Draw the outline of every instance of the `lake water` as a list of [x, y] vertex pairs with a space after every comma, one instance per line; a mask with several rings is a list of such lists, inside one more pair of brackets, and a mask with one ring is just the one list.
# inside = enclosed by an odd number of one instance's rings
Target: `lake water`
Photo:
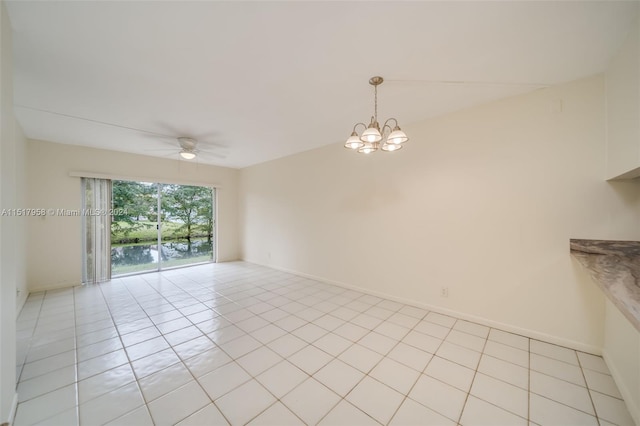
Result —
[[177, 241], [170, 241], [162, 243], [160, 251], [157, 244], [147, 244], [125, 245], [112, 247], [111, 252], [112, 274], [113, 275], [150, 270], [154, 270], [158, 268], [159, 259], [161, 259], [163, 268], [207, 261], [212, 260], [213, 244], [205, 239], [193, 239], [190, 243], [185, 240]]

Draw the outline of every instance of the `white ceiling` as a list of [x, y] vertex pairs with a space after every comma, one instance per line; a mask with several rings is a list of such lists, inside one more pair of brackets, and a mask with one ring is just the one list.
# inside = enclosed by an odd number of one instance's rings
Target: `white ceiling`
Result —
[[[638, 2], [478, 2], [216, 2], [154, 1], [132, 2], [94, 1], [8, 1], [8, 8], [14, 31], [15, 102], [17, 118], [30, 138], [152, 155], [177, 157], [177, 141], [121, 127], [139, 129], [171, 137], [192, 136], [218, 156], [200, 155], [200, 162], [239, 168], [345, 140], [356, 121], [368, 121], [373, 109], [373, 91], [367, 80], [374, 75], [382, 75], [387, 81], [379, 88], [380, 118], [397, 117], [401, 126], [458, 109], [602, 72], [623, 40], [638, 9]], [[437, 84], [442, 80], [489, 82], [501, 84]]]

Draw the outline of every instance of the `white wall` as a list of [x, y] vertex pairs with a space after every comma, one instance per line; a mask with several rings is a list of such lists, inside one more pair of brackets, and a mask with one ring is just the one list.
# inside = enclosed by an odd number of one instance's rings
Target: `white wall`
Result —
[[[15, 278], [17, 294], [16, 315], [17, 316], [25, 303], [29, 293], [27, 282], [27, 267], [26, 263], [27, 257], [27, 219], [23, 217], [14, 219], [12, 225], [14, 236], [13, 240], [8, 241], [14, 256], [12, 262], [15, 272]], [[13, 176], [11, 180], [15, 191], [15, 207], [22, 207], [27, 205], [27, 179], [26, 152], [27, 140], [20, 125], [16, 122], [14, 135], [15, 145], [14, 162], [15, 166]]]
[[[218, 214], [217, 221], [218, 261], [235, 260], [239, 258], [237, 207], [237, 189], [238, 171], [233, 169], [97, 149], [39, 141], [29, 140], [27, 146], [28, 176], [28, 205], [33, 208], [76, 209], [81, 208], [80, 178], [68, 176], [71, 171], [87, 171], [112, 175], [119, 177], [167, 183], [200, 184], [210, 184], [217, 187]], [[78, 285], [81, 281], [81, 217], [47, 217], [28, 219], [28, 250], [27, 279], [31, 291]]]
[[[606, 72], [607, 138], [607, 178], [631, 178], [640, 176], [640, 21], [636, 19], [625, 42], [612, 60]], [[603, 353], [606, 362], [626, 403], [628, 408], [636, 423], [640, 425], [640, 334], [611, 302], [607, 299], [604, 325], [605, 335]], [[619, 239], [640, 240], [640, 203], [638, 199], [639, 191], [635, 190], [635, 208], [627, 208], [627, 220], [619, 222], [620, 228], [626, 228], [626, 232]], [[629, 181], [611, 182], [615, 186], [638, 186], [639, 178]], [[633, 195], [627, 200], [633, 205]]]
[[[15, 396], [16, 382], [16, 314], [24, 302], [27, 294], [25, 276], [25, 237], [26, 221], [22, 217], [0, 216], [0, 422], [10, 421], [16, 402]], [[15, 119], [13, 109], [13, 88], [11, 26], [4, 3], [0, 1], [0, 99], [0, 210], [24, 207], [25, 179], [25, 140], [20, 128]]]
[[606, 72], [607, 122], [607, 178], [615, 178], [625, 174], [629, 177], [640, 177], [640, 20], [636, 19], [630, 30], [626, 40], [612, 60]]
[[603, 353], [604, 358], [624, 399], [628, 409], [637, 424], [640, 424], [640, 334], [623, 315], [611, 301], [607, 300], [606, 304], [605, 339]]
[[[604, 324], [604, 333], [603, 356], [626, 403], [628, 409], [637, 424], [640, 425], [640, 333], [626, 318], [610, 300], [606, 299], [606, 304]], [[617, 228], [612, 234], [611, 239], [619, 239], [640, 241], [640, 178], [628, 181], [611, 182], [613, 188], [623, 188], [625, 202], [624, 215], [619, 216], [619, 220], [612, 218], [612, 222]], [[591, 280], [586, 278], [585, 283]], [[619, 201], [623, 197], [618, 197]]]
[[[604, 298], [599, 289], [585, 279], [586, 275], [569, 255], [569, 238], [620, 238], [637, 219], [627, 211], [637, 202], [638, 184], [605, 183], [605, 109], [603, 76], [598, 76], [465, 110], [403, 128], [411, 138], [405, 149], [394, 154], [380, 153], [368, 157], [349, 152], [337, 144], [240, 170], [240, 201], [242, 257], [248, 261], [291, 270], [443, 310], [449, 310], [499, 326], [596, 353], [603, 344]], [[449, 287], [449, 298], [440, 297], [441, 287]]]

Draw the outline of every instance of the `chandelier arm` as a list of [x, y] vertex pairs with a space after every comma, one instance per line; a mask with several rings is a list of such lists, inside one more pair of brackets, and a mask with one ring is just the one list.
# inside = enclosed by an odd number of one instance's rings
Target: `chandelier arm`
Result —
[[359, 122], [354, 125], [353, 130], [352, 132], [356, 132], [356, 130], [357, 126], [362, 125], [366, 130], [367, 126], [365, 123]]
[[386, 120], [388, 121], [383, 125], [381, 130], [381, 134], [383, 137], [384, 139], [386, 129], [389, 129], [389, 134], [394, 130], [386, 123], [390, 120]]
[[389, 127], [390, 129], [394, 129], [390, 126], [388, 126], [388, 124], [391, 120], [392, 121], [395, 123], [395, 127], [398, 127], [398, 123], [396, 119], [394, 118], [388, 118], [384, 123], [383, 128], [385, 127]]

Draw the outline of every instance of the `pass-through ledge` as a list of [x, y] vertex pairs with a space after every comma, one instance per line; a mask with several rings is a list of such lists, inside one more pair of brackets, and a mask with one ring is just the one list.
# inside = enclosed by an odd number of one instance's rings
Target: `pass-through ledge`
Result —
[[605, 294], [633, 325], [640, 332], [640, 241], [618, 241], [571, 239], [570, 244], [571, 253], [588, 271]]

